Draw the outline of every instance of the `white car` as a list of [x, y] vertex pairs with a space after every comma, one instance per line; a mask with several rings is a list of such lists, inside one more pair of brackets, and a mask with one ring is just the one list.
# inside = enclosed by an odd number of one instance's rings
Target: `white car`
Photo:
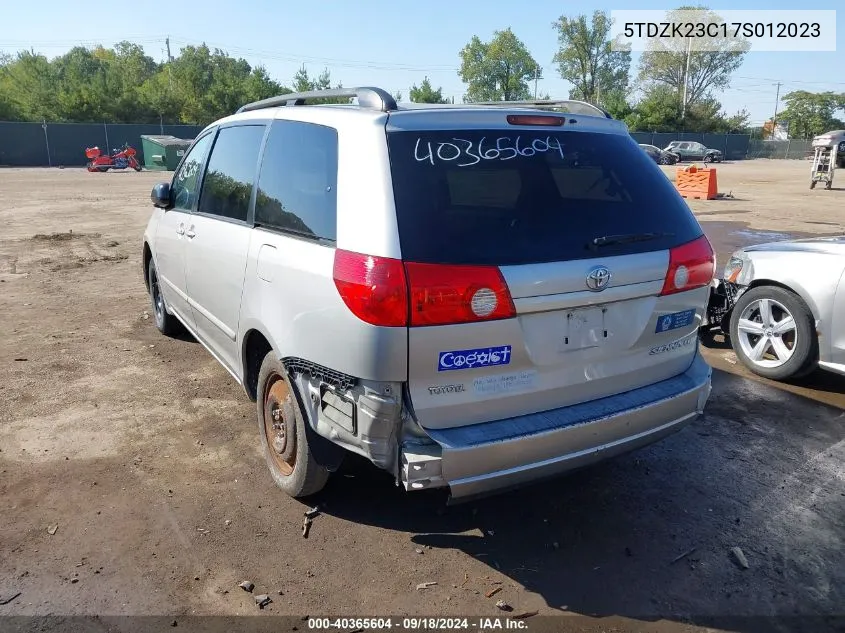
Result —
[[739, 360], [754, 373], [775, 380], [784, 380], [801, 377], [818, 368], [845, 375], [845, 235], [782, 241], [746, 247], [733, 253], [724, 270], [724, 278], [714, 283], [708, 313], [708, 327], [719, 326], [728, 335]]

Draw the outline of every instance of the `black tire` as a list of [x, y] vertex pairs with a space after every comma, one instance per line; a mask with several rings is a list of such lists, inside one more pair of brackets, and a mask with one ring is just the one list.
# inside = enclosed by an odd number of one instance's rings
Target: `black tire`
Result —
[[163, 334], [167, 336], [175, 336], [183, 331], [182, 325], [176, 317], [168, 313], [164, 297], [160, 290], [160, 286], [154, 261], [151, 259], [148, 266], [148, 271], [149, 291], [155, 324], [158, 330]]
[[[318, 463], [310, 448], [301, 405], [296, 388], [291, 382], [285, 368], [274, 352], [269, 351], [263, 360], [259, 372], [256, 398], [258, 426], [266, 462], [272, 477], [277, 486], [290, 496], [296, 498], [306, 497], [315, 494], [324, 488], [330, 475], [329, 471]], [[273, 418], [276, 411], [279, 419]]]
[[[730, 323], [731, 345], [740, 361], [751, 371], [760, 376], [778, 381], [799, 378], [815, 370], [818, 357], [818, 341], [812, 313], [808, 307], [797, 294], [778, 286], [759, 286], [748, 291], [741, 295], [732, 309]], [[768, 299], [780, 303], [793, 317], [797, 336], [794, 340], [791, 357], [778, 367], [762, 367], [746, 354], [740, 341], [739, 322], [744, 311], [752, 304], [763, 299]]]
[[659, 160], [659, 164], [663, 165], [667, 165], [671, 164], [671, 159], [667, 156], [661, 156]]
[[811, 190], [815, 188], [816, 182], [815, 180], [811, 180], [810, 187]]
[[714, 159], [713, 155], [709, 154], [703, 157], [703, 162], [705, 163], [709, 163], [714, 161]]

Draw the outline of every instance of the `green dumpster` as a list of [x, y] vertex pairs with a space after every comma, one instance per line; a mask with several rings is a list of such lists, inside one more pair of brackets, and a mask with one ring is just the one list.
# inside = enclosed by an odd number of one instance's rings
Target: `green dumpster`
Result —
[[163, 170], [174, 171], [192, 142], [192, 139], [182, 139], [167, 135], [141, 135], [145, 169], [151, 170]]

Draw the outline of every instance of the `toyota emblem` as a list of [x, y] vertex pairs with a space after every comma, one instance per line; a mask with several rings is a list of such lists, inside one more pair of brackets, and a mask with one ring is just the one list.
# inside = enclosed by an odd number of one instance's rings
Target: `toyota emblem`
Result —
[[586, 276], [586, 285], [589, 290], [596, 292], [604, 290], [609, 284], [612, 274], [605, 266], [598, 266], [591, 269]]

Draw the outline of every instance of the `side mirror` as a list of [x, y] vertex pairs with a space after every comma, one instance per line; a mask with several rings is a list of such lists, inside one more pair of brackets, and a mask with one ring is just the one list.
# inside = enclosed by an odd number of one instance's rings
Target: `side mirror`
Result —
[[151, 194], [151, 199], [154, 206], [158, 208], [167, 209], [171, 207], [171, 194], [170, 183], [165, 182], [154, 185]]

